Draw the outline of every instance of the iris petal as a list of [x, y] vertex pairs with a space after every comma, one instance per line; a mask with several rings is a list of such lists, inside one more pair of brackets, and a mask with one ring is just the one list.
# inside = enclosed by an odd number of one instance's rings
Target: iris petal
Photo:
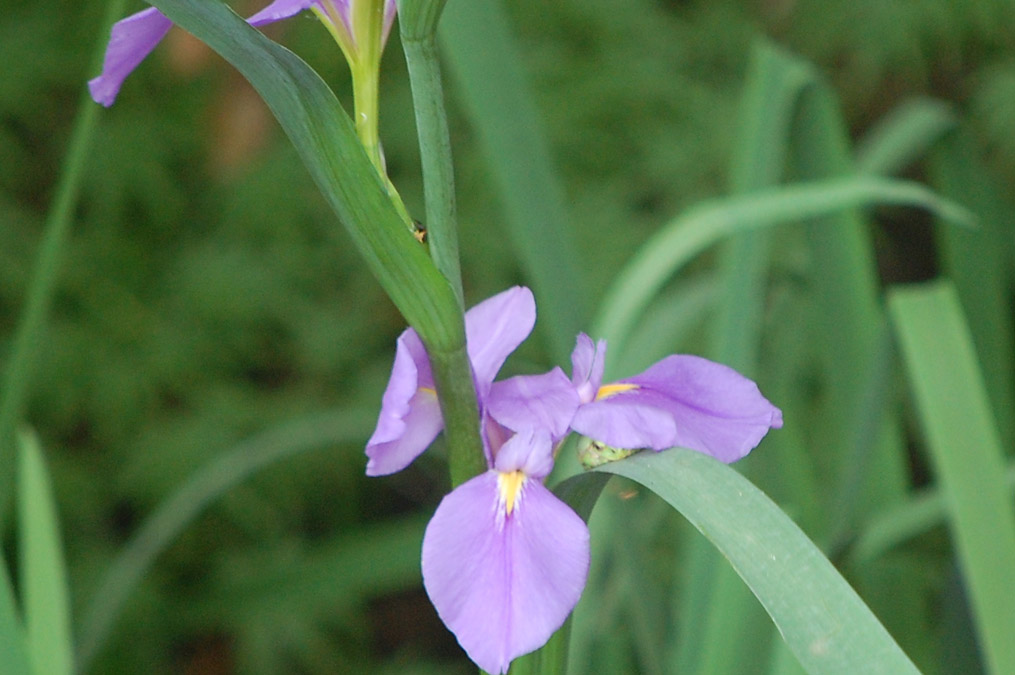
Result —
[[607, 445], [622, 448], [652, 448], [658, 450], [666, 449], [675, 445], [676, 429], [673, 417], [667, 410], [634, 402], [628, 404], [627, 395], [617, 395], [609, 398], [583, 405], [577, 411], [571, 424], [573, 430]]
[[586, 524], [537, 480], [527, 479], [509, 517], [505, 515], [499, 492], [497, 471], [490, 471], [464, 483], [444, 498], [427, 528], [423, 541], [422, 566], [424, 585], [443, 622], [449, 627], [471, 659], [488, 673], [505, 673], [513, 659], [541, 647], [566, 619], [580, 597], [587, 576], [589, 561], [589, 538]]
[[[672, 355], [658, 362], [639, 375], [620, 381], [637, 385], [636, 389], [616, 394], [596, 403], [603, 406], [619, 405], [664, 411], [673, 419], [675, 432], [669, 444], [701, 451], [727, 463], [740, 459], [756, 446], [771, 428], [781, 428], [782, 413], [762, 395], [754, 382], [728, 367], [697, 356], [685, 355]], [[606, 438], [592, 437], [612, 445]]]
[[95, 101], [107, 107], [112, 105], [125, 79], [151, 52], [169, 31], [173, 24], [166, 16], [154, 8], [149, 8], [116, 22], [113, 26], [104, 59], [102, 73], [88, 82], [90, 94]]
[[402, 470], [428, 447], [443, 427], [443, 421], [436, 395], [428, 358], [421, 341], [414, 330], [408, 328], [398, 339], [394, 366], [383, 399], [377, 425], [366, 447], [368, 475], [385, 475]]
[[606, 340], [600, 340], [595, 344], [586, 333], [579, 333], [575, 348], [572, 354], [572, 381], [578, 392], [582, 402], [587, 403], [593, 400], [601, 384], [603, 376], [605, 362]]
[[512, 287], [474, 306], [465, 315], [468, 354], [474, 370], [476, 380], [482, 390], [478, 393], [482, 398], [506, 359], [529, 335], [535, 323], [536, 311], [534, 299], [530, 289], [523, 287]]
[[560, 367], [542, 375], [528, 376], [518, 376], [495, 383], [491, 388], [486, 404], [490, 414], [500, 423], [514, 430], [520, 430], [527, 427], [539, 427], [548, 430], [554, 439], [562, 438], [567, 432], [568, 427], [579, 404], [579, 399], [575, 389]]
[[247, 19], [248, 23], [254, 26], [259, 26], [268, 24], [294, 16], [300, 12], [307, 9], [316, 4], [320, 4], [315, 0], [275, 0], [264, 8]]

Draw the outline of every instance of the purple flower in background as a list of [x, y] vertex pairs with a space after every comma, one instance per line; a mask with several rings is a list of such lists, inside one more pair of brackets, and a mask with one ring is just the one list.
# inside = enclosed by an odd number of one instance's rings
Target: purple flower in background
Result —
[[650, 448], [656, 451], [678, 446], [700, 451], [727, 463], [740, 459], [756, 446], [770, 429], [782, 427], [782, 412], [762, 396], [756, 384], [730, 368], [696, 356], [671, 354], [640, 374], [611, 384], [602, 385], [606, 343], [601, 339], [596, 346], [586, 334], [580, 334], [572, 356], [573, 382], [581, 402], [571, 424], [573, 430], [610, 446], [621, 448]]
[[[125, 79], [154, 49], [174, 24], [157, 9], [152, 7], [126, 17], [113, 25], [103, 64], [102, 73], [88, 82], [90, 93], [95, 101], [107, 107], [112, 105]], [[373, 4], [370, 0], [276, 0], [267, 7], [249, 18], [247, 22], [254, 26], [262, 26], [293, 16], [306, 9], [314, 11], [322, 20], [348, 56], [356, 44], [352, 15], [355, 6]], [[395, 15], [396, 7], [395, 0], [385, 0], [382, 41], [386, 39]]]
[[483, 425], [492, 461], [489, 470], [459, 486], [442, 500], [425, 532], [422, 551], [422, 571], [425, 588], [438, 613], [472, 660], [488, 673], [506, 673], [512, 659], [540, 648], [563, 623], [579, 600], [586, 581], [590, 557], [588, 528], [581, 518], [542, 484], [553, 465], [553, 443], [550, 429], [529, 427], [513, 434], [490, 418]]
[[[383, 399], [377, 426], [366, 447], [368, 475], [374, 476], [390, 474], [402, 470], [429, 446], [444, 427], [428, 357], [422, 342], [414, 329], [408, 328], [398, 339], [394, 366]], [[479, 401], [482, 406], [497, 373], [509, 354], [530, 334], [535, 322], [535, 304], [531, 291], [523, 287], [514, 287], [480, 303], [465, 314], [466, 341]]]

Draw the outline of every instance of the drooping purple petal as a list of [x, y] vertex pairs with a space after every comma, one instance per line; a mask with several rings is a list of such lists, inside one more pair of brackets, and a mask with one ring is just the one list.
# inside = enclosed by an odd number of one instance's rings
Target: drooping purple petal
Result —
[[505, 514], [496, 471], [489, 471], [459, 486], [444, 498], [424, 534], [422, 557], [422, 571], [425, 588], [438, 613], [472, 660], [490, 674], [505, 673], [512, 659], [541, 647], [564, 621], [578, 601], [586, 580], [589, 562], [589, 535], [584, 522], [536, 479], [526, 479], [510, 514]]
[[429, 362], [425, 349], [417, 333], [412, 329], [406, 329], [398, 339], [394, 366], [384, 395], [377, 425], [366, 447], [368, 459], [367, 474], [373, 476], [390, 474], [405, 468], [429, 446], [443, 427], [443, 423]]
[[465, 318], [468, 354], [472, 365], [481, 398], [485, 398], [486, 391], [509, 354], [515, 350], [529, 335], [535, 323], [536, 311], [533, 295], [528, 288], [516, 286], [500, 293], [478, 304], [466, 312]]
[[252, 26], [260, 26], [265, 25], [294, 16], [300, 12], [309, 9], [316, 4], [321, 4], [316, 0], [275, 0], [264, 8], [247, 19]]
[[641, 401], [631, 401], [626, 396], [618, 395], [580, 406], [570, 426], [575, 431], [610, 446], [621, 448], [651, 448], [659, 450], [677, 445], [674, 441], [677, 435], [676, 425], [672, 414], [664, 408], [648, 405]]
[[[614, 394], [591, 404], [600, 407], [621, 406], [664, 411], [670, 415], [675, 425], [675, 433], [671, 441], [662, 447], [679, 446], [707, 453], [724, 462], [732, 462], [743, 457], [760, 442], [770, 428], [782, 427], [782, 413], [762, 395], [754, 382], [728, 367], [699, 357], [687, 355], [674, 355], [661, 360], [639, 375], [622, 380], [621, 384], [635, 384], [636, 388]], [[595, 435], [591, 436], [612, 445], [616, 444]], [[656, 449], [663, 449], [657, 445], [648, 445]], [[617, 447], [637, 447], [630, 445], [621, 445]]]
[[93, 100], [106, 107], [112, 106], [125, 79], [157, 45], [172, 27], [172, 22], [163, 14], [154, 8], [149, 8], [118, 21], [113, 25], [103, 64], [102, 73], [88, 82], [89, 90]]
[[580, 333], [577, 339], [576, 346], [572, 354], [572, 382], [578, 393], [582, 403], [591, 402], [595, 397], [597, 391], [601, 384], [604, 370], [605, 361], [606, 341], [600, 339], [596, 345], [586, 333]]
[[485, 406], [497, 421], [513, 430], [538, 427], [548, 430], [555, 440], [562, 438], [566, 433], [579, 404], [578, 394], [560, 367], [542, 375], [513, 377], [493, 384]]

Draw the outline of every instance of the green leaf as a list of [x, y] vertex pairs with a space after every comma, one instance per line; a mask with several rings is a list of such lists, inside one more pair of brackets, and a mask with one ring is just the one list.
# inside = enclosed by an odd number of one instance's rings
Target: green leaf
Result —
[[451, 351], [464, 344], [464, 328], [455, 295], [398, 214], [382, 182], [358, 140], [353, 124], [331, 90], [306, 63], [250, 26], [220, 2], [201, 0], [156, 0], [152, 3], [174, 22], [211, 47], [241, 72], [265, 101], [293, 143], [316, 184], [345, 227], [369, 267], [408, 322], [417, 329], [428, 346]]
[[362, 439], [369, 433], [368, 425], [373, 413], [364, 409], [312, 415], [266, 431], [227, 450], [200, 469], [164, 500], [146, 520], [109, 567], [104, 577], [83, 613], [78, 651], [79, 668], [84, 672], [104, 643], [127, 599], [161, 553], [212, 503], [233, 487], [262, 469], [283, 458], [326, 445]]
[[1015, 585], [1015, 513], [1006, 488], [1002, 448], [971, 337], [954, 286], [945, 281], [924, 286], [889, 291], [889, 306], [935, 473], [948, 506], [950, 525], [982, 651], [989, 673], [1015, 673], [1015, 593], [1010, 592]]
[[540, 312], [542, 330], [548, 330], [552, 361], [566, 362], [574, 345], [575, 334], [584, 329], [587, 316], [582, 270], [571, 233], [565, 192], [553, 166], [550, 150], [539, 121], [540, 116], [526, 82], [521, 48], [515, 42], [502, 0], [472, 0], [449, 3], [439, 28], [440, 42], [455, 86], [452, 91], [460, 101], [490, 165], [492, 176], [503, 202], [508, 234], [534, 293]]
[[634, 327], [641, 313], [671, 276], [694, 257], [722, 239], [735, 233], [827, 215], [846, 209], [885, 203], [915, 206], [928, 209], [946, 220], [967, 225], [976, 221], [962, 206], [941, 198], [921, 184], [866, 176], [854, 176], [773, 188], [702, 203], [670, 222], [649, 240], [622, 269], [607, 293], [596, 322], [594, 335], [608, 338], [612, 349], [620, 349]]
[[885, 175], [893, 175], [903, 170], [916, 160], [926, 154], [942, 136], [955, 126], [955, 116], [947, 104], [931, 99], [917, 99], [905, 103], [895, 108], [860, 140], [856, 152], [856, 164], [860, 171]]
[[24, 631], [7, 570], [5, 561], [0, 558], [0, 671], [14, 675], [26, 675], [30, 674]]
[[929, 159], [927, 171], [934, 188], [946, 197], [959, 200], [978, 216], [981, 226], [973, 230], [961, 230], [943, 225], [937, 228], [941, 270], [955, 284], [973, 339], [1002, 441], [1006, 448], [1015, 445], [1015, 356], [1011, 347], [1015, 340], [1010, 307], [1011, 259], [1007, 246], [1011, 240], [1010, 207], [1005, 201], [1006, 189], [988, 169], [983, 158], [977, 156], [977, 142], [968, 129], [960, 128], [937, 144]]
[[825, 675], [867, 673], [901, 674], [918, 672], [870, 610], [821, 552], [782, 510], [734, 469], [703, 454], [686, 449], [672, 449], [660, 453], [642, 452], [628, 459], [603, 466], [596, 470], [624, 476], [650, 489], [683, 514], [723, 554], [766, 609], [793, 653], [808, 672]]
[[39, 675], [70, 675], [73, 671], [73, 647], [70, 628], [70, 607], [68, 585], [55, 502], [49, 477], [37, 439], [33, 433], [26, 432], [19, 435], [18, 503], [21, 589], [24, 608], [27, 642], [33, 672]]
[[198, 37], [234, 65], [260, 94], [286, 132], [327, 202], [339, 217], [368, 266], [407, 321], [418, 331], [428, 350], [444, 418], [453, 481], [457, 484], [485, 469], [478, 427], [478, 412], [465, 345], [463, 313], [452, 285], [443, 277], [413, 235], [411, 225], [402, 221], [381, 179], [359, 141], [351, 120], [326, 84], [307, 64], [251, 27], [221, 3], [202, 0], [156, 0], [153, 4], [174, 22]]

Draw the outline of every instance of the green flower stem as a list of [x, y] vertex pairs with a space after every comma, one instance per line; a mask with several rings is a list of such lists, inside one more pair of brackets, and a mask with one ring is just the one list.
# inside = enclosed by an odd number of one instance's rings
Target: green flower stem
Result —
[[453, 486], [457, 486], [488, 469], [479, 436], [479, 415], [471, 371], [466, 351], [464, 347], [454, 351], [439, 351], [428, 348], [432, 370], [435, 380], [444, 423], [444, 431], [448, 447], [448, 461]]
[[[430, 254], [435, 266], [447, 280], [460, 306], [464, 310], [457, 232], [453, 166], [440, 70], [435, 41], [435, 28], [443, 2], [400, 3], [399, 12], [409, 12], [399, 21], [404, 51], [411, 83], [423, 173], [427, 228]], [[452, 483], [456, 486], [486, 470], [486, 462], [479, 436], [477, 403], [466, 350], [462, 348], [454, 352], [429, 351], [440, 400], [448, 447], [448, 457]], [[403, 19], [428, 6], [428, 20], [421, 24]]]
[[387, 174], [380, 143], [379, 134], [379, 68], [376, 64], [371, 67], [359, 66], [352, 68], [352, 77], [354, 97], [354, 124], [357, 135], [364, 147], [371, 162], [382, 179], [392, 202], [407, 228], [411, 230], [413, 221], [400, 196]]
[[381, 156], [378, 127], [379, 109], [378, 99], [379, 91], [379, 81], [378, 72], [376, 67], [372, 71], [367, 68], [353, 68], [352, 73], [352, 79], [354, 95], [354, 121], [357, 134], [363, 144], [372, 163], [382, 175], [386, 173]]
[[443, 98], [442, 84], [435, 39], [433, 33], [419, 38], [411, 38], [404, 35], [402, 41], [412, 89], [423, 173], [426, 210], [426, 225], [431, 256], [437, 268], [448, 280], [460, 303], [464, 307], [459, 257], [453, 169], [449, 133]]

